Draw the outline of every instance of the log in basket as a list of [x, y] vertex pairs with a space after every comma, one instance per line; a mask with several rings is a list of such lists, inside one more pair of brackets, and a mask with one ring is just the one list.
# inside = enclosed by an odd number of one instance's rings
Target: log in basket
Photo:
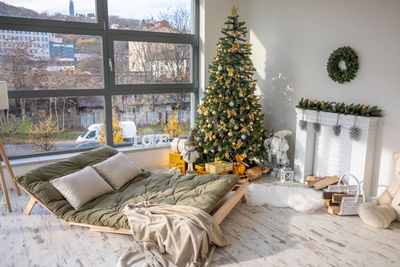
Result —
[[[361, 188], [359, 180], [352, 174], [346, 173], [341, 176], [337, 185], [332, 185], [328, 186], [327, 192], [331, 192], [344, 194], [348, 194], [350, 196], [343, 196], [341, 200], [340, 206], [340, 210], [338, 215], [358, 215], [358, 208], [361, 204], [365, 202], [365, 198], [364, 194], [361, 194]], [[356, 185], [342, 185], [341, 182], [346, 176], [353, 178], [356, 182]]]

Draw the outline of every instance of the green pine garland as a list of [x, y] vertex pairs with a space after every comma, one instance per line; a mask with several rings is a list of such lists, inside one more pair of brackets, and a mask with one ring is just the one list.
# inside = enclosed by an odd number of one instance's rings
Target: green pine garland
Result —
[[[356, 77], [356, 74], [359, 68], [358, 57], [354, 50], [348, 46], [344, 46], [337, 49], [331, 54], [328, 60], [327, 67], [328, 74], [330, 78], [334, 81], [342, 84], [346, 82], [349, 82]], [[342, 70], [339, 66], [340, 61], [344, 61], [347, 69]]]
[[209, 68], [209, 84], [204, 93], [202, 103], [198, 108], [198, 114], [195, 125], [196, 148], [200, 156], [199, 162], [213, 162], [216, 158], [227, 161], [234, 162], [237, 155], [243, 156], [245, 162], [251, 165], [255, 164], [254, 160], [267, 158], [263, 143], [266, 137], [266, 133], [262, 123], [263, 117], [261, 105], [259, 97], [255, 95], [256, 82], [253, 78], [255, 70], [250, 59], [251, 51], [251, 45], [246, 42], [246, 36], [247, 30], [243, 22], [238, 21], [237, 8], [233, 7], [232, 12], [221, 31], [223, 35], [217, 44], [217, 54]]
[[355, 104], [348, 104], [336, 102], [321, 101], [315, 100], [305, 99], [301, 98], [301, 99], [296, 107], [300, 109], [305, 109], [325, 112], [338, 113], [346, 115], [350, 115], [370, 117], [382, 117], [382, 111], [376, 106], [371, 107], [367, 105]]

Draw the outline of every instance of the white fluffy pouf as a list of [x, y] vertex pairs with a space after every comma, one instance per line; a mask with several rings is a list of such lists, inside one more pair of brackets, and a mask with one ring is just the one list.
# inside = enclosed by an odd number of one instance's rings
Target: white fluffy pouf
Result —
[[315, 191], [314, 189], [308, 188], [302, 185], [271, 185], [255, 184], [251, 184], [248, 188], [246, 195], [249, 204], [251, 204], [255, 206], [268, 205], [275, 207], [288, 207], [300, 212], [309, 212], [320, 208], [324, 206], [324, 202], [321, 198], [321, 191]]

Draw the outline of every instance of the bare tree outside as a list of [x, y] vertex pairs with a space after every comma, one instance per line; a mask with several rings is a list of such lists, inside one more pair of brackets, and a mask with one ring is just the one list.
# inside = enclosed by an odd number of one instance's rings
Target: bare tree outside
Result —
[[191, 33], [191, 17], [190, 13], [186, 7], [182, 5], [179, 6], [174, 8], [169, 8], [165, 11], [161, 11], [158, 16], [158, 20], [161, 21], [167, 21], [171, 27], [171, 28], [180, 33], [184, 33], [187, 34]]

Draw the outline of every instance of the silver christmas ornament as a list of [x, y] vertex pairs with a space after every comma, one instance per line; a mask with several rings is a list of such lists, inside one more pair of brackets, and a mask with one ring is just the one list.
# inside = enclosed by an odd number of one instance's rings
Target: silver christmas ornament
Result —
[[321, 124], [319, 122], [315, 122], [313, 125], [313, 127], [316, 133], [319, 133], [321, 129]]
[[222, 66], [219, 65], [218, 67], [218, 71], [222, 71]]
[[246, 135], [243, 134], [241, 137], [241, 139], [244, 139], [242, 140], [246, 139]]
[[300, 120], [299, 122], [299, 126], [301, 130], [305, 130], [307, 126], [307, 121], [303, 120]]
[[357, 141], [358, 141], [361, 135], [361, 129], [355, 126], [352, 126], [349, 131], [349, 135], [350, 139]]
[[321, 124], [319, 122], [320, 112], [317, 112], [316, 117], [316, 122], [314, 123], [313, 124], [314, 131], [317, 133], [319, 133], [321, 129]]
[[302, 118], [299, 122], [299, 126], [301, 130], [306, 130], [307, 126], [307, 121], [304, 120], [305, 110], [306, 109], [303, 109]]
[[356, 126], [357, 120], [357, 116], [354, 117], [354, 122], [352, 127], [349, 130], [349, 136], [351, 140], [353, 140], [358, 141], [361, 135], [361, 129]]
[[213, 149], [211, 149], [211, 153], [215, 153], [215, 150]]
[[340, 135], [342, 126], [337, 124], [333, 126], [332, 129], [335, 136], [339, 136]]
[[235, 105], [233, 104], [235, 103], [231, 102], [228, 104], [232, 107]]

